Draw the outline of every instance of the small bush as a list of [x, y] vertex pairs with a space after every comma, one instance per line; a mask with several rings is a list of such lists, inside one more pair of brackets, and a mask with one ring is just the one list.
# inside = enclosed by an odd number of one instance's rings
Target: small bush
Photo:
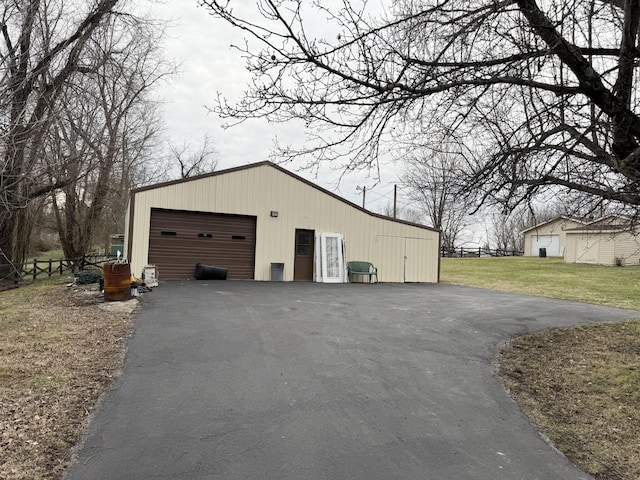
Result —
[[103, 273], [96, 269], [86, 269], [79, 272], [75, 275], [75, 279], [76, 283], [81, 285], [86, 284], [100, 283], [103, 278]]

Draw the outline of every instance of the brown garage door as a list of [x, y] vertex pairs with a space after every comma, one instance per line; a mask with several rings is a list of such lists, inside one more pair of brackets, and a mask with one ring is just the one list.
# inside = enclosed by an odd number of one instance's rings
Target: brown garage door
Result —
[[149, 248], [149, 263], [156, 265], [161, 279], [186, 279], [194, 277], [196, 263], [218, 266], [228, 269], [228, 279], [254, 279], [256, 231], [256, 217], [159, 209], [151, 209]]

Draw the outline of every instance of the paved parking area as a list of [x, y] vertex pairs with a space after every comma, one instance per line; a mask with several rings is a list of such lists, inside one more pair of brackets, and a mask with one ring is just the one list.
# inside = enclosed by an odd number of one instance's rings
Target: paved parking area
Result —
[[516, 335], [548, 327], [639, 317], [637, 312], [447, 285], [338, 285], [242, 282], [166, 282], [149, 294], [135, 326], [123, 372], [112, 391], [105, 395], [89, 426], [87, 438], [65, 480], [136, 479], [172, 479], [176, 480], [249, 479], [483, 480], [590, 479], [547, 445], [509, 398], [491, 364], [501, 342]]

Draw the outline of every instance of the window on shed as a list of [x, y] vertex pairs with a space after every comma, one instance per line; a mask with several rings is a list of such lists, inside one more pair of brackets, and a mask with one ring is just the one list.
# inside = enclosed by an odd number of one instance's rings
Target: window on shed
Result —
[[302, 231], [297, 231], [298, 239], [297, 237], [296, 256], [306, 257], [310, 256], [311, 252], [311, 248], [313, 237], [312, 232]]

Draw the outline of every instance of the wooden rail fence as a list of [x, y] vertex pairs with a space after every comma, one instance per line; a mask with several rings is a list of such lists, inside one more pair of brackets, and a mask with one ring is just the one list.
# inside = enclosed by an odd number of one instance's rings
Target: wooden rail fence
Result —
[[[50, 277], [54, 275], [62, 275], [66, 273], [76, 273], [90, 266], [100, 267], [105, 262], [116, 258], [110, 255], [90, 254], [74, 259], [55, 259], [41, 260], [36, 259], [22, 264], [14, 264], [11, 269], [19, 271], [21, 278], [35, 280], [41, 276], [45, 276]], [[495, 249], [488, 249], [480, 247], [476, 248], [466, 248], [464, 247], [449, 249], [443, 246], [441, 249], [441, 257], [456, 258], [487, 257], [522, 256], [524, 252]]]
[[495, 249], [489, 249], [480, 247], [476, 248], [466, 248], [462, 247], [458, 248], [447, 248], [443, 246], [441, 249], [441, 257], [454, 258], [484, 257], [494, 257], [517, 256], [523, 256], [524, 252], [520, 251]]
[[19, 271], [21, 278], [35, 280], [40, 276], [45, 276], [50, 277], [54, 275], [62, 275], [66, 273], [76, 273], [90, 266], [100, 267], [105, 261], [113, 260], [116, 256], [95, 254], [90, 254], [74, 259], [63, 259], [53, 260], [55, 259], [41, 260], [35, 259], [26, 263], [10, 265], [12, 272]]

